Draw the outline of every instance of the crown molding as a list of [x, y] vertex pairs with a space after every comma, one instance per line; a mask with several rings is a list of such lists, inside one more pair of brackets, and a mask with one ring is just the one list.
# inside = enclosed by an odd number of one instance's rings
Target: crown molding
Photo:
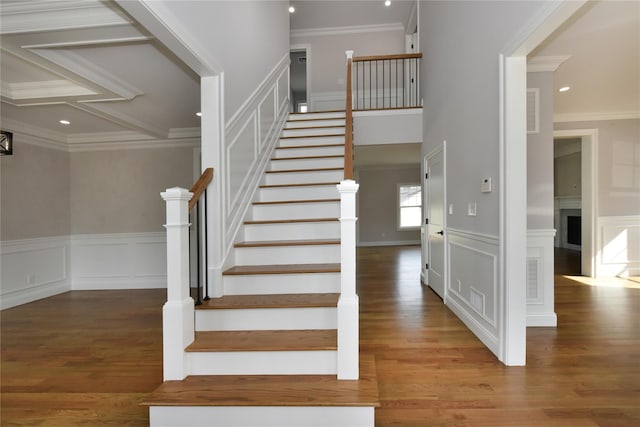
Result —
[[66, 137], [64, 134], [57, 132], [48, 130], [22, 122], [7, 118], [2, 118], [2, 126], [3, 130], [7, 130], [14, 133], [14, 141], [27, 143], [32, 145], [36, 145], [41, 147], [67, 151], [68, 147], [66, 143]]
[[606, 112], [582, 113], [554, 114], [554, 123], [569, 122], [583, 122], [600, 121], [617, 120], [640, 119], [640, 111], [622, 111], [620, 112]]
[[90, 28], [123, 25], [133, 23], [126, 15], [115, 8], [107, 7], [101, 2], [93, 0], [85, 0], [81, 2], [69, 0], [61, 1], [33, 2], [19, 2], [3, 4], [1, 9], [2, 23], [0, 34], [12, 34], [81, 28]]
[[68, 80], [48, 80], [50, 81], [7, 83], [3, 82], [3, 95], [12, 100], [38, 99], [47, 98], [68, 97], [92, 95], [98, 95], [98, 93], [88, 89]]
[[553, 72], [557, 70], [563, 63], [571, 57], [570, 55], [566, 55], [562, 56], [535, 56], [528, 59], [527, 64], [527, 72]]
[[291, 30], [290, 35], [293, 37], [320, 36], [337, 35], [378, 32], [393, 31], [404, 31], [406, 29], [402, 23], [390, 23], [388, 24], [366, 25], [355, 26], [335, 27], [315, 28]]
[[201, 127], [194, 127], [192, 128], [171, 128], [168, 135], [169, 139], [188, 138], [201, 138]]
[[128, 141], [98, 142], [78, 143], [68, 146], [68, 151], [72, 153], [77, 152], [110, 151], [115, 150], [144, 149], [159, 149], [182, 148], [196, 148], [200, 146], [200, 139], [186, 138], [181, 139], [152, 139]]
[[139, 95], [144, 93], [132, 85], [107, 72], [92, 62], [71, 51], [56, 50], [41, 48], [31, 48], [29, 51], [84, 78], [98, 86], [116, 94], [123, 98], [130, 100]]
[[82, 144], [103, 143], [120, 142], [126, 142], [148, 140], [149, 136], [139, 132], [133, 131], [113, 131], [109, 132], [76, 133], [68, 135], [67, 140], [68, 145], [70, 146]]

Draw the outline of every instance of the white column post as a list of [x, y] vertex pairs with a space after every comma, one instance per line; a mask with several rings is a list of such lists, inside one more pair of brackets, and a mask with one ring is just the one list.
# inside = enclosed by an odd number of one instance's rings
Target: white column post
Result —
[[167, 301], [163, 307], [163, 374], [164, 380], [183, 380], [188, 374], [188, 367], [184, 349], [193, 342], [195, 334], [194, 329], [194, 302], [189, 293], [189, 241], [188, 202], [192, 195], [188, 190], [180, 188], [171, 188], [160, 194], [166, 202], [167, 222], [165, 226], [167, 231]]
[[338, 379], [349, 379], [354, 380], [359, 378], [359, 303], [356, 291], [356, 195], [359, 186], [354, 180], [343, 180], [337, 187], [340, 194], [341, 215], [340, 219], [341, 227], [341, 292], [338, 304], [338, 345], [337, 374]]

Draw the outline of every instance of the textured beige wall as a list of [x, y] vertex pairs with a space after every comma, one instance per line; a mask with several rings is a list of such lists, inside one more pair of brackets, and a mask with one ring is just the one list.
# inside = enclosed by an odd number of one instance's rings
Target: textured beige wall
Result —
[[0, 156], [0, 240], [10, 240], [67, 235], [70, 230], [70, 219], [69, 208], [70, 204], [69, 159], [70, 155], [66, 152], [20, 142], [20, 134], [14, 134], [14, 145], [13, 156]]
[[125, 233], [162, 231], [165, 220], [165, 205], [159, 194], [168, 188], [177, 186], [188, 188], [193, 184], [193, 148], [138, 149], [101, 151], [95, 152], [79, 152], [71, 154], [71, 234]]

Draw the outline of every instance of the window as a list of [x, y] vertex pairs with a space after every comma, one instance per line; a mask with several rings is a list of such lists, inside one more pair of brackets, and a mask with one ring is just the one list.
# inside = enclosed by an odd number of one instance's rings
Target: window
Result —
[[422, 220], [422, 203], [421, 186], [416, 184], [400, 184], [398, 188], [399, 200], [399, 211], [398, 215], [399, 229], [417, 228], [421, 226]]

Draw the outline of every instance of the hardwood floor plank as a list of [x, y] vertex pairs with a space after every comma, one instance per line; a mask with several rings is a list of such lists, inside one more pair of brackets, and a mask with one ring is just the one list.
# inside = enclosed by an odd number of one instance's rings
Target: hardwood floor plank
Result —
[[[576, 271], [558, 264], [554, 290], [559, 328], [528, 328], [526, 367], [505, 368], [467, 329], [430, 289], [419, 285], [420, 247], [358, 248], [357, 286], [360, 298], [360, 352], [374, 355], [381, 403], [375, 414], [377, 427], [636, 427], [640, 425], [640, 328], [640, 290], [631, 282], [590, 281], [573, 278]], [[162, 382], [161, 310], [166, 298], [166, 290], [130, 290], [126, 291], [74, 291], [0, 312], [1, 344], [0, 382], [2, 426], [148, 426], [147, 408], [138, 404]], [[287, 266], [290, 272], [301, 271], [311, 266]], [[327, 270], [339, 271], [339, 265], [326, 265]]]

